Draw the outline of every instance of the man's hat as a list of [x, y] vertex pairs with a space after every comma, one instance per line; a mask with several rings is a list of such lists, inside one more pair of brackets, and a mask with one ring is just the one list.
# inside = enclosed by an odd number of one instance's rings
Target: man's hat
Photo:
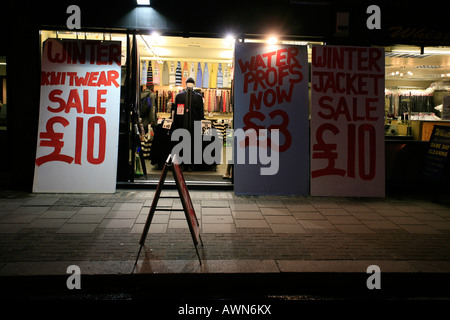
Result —
[[187, 85], [187, 83], [191, 83], [195, 85], [195, 81], [192, 77], [188, 77], [190, 78], [187, 78], [186, 83]]

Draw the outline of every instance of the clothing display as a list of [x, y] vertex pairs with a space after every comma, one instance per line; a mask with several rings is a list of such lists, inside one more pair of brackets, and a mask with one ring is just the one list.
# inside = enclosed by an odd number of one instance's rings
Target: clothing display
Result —
[[202, 63], [198, 62], [197, 72], [196, 79], [196, 86], [198, 87], [202, 87], [202, 73], [201, 64]]
[[145, 85], [147, 81], [147, 63], [151, 61], [143, 60], [141, 63], [141, 70], [140, 81], [140, 85]]
[[214, 120], [212, 120], [212, 128], [217, 130], [218, 137], [221, 139], [223, 139], [226, 135], [226, 130], [230, 128], [231, 128], [231, 124], [230, 120], [218, 119]]
[[155, 66], [153, 72], [153, 81], [154, 85], [159, 85], [160, 83], [160, 67], [158, 62], [156, 60], [155, 62]]
[[[209, 86], [209, 78], [208, 63], [205, 63], [204, 68], [203, 74], [202, 77], [202, 88], [208, 88]], [[197, 85], [199, 86], [199, 84], [197, 81]]]
[[178, 61], [177, 66], [175, 73], [175, 85], [177, 86], [181, 86], [182, 84], [182, 73], [180, 61], [179, 63]]
[[147, 84], [146, 82], [147, 87], [152, 86], [154, 85], [153, 80], [152, 64], [151, 61], [148, 61], [147, 76]]
[[229, 69], [227, 65], [224, 66], [223, 75], [223, 88], [229, 88], [231, 86], [230, 81], [230, 76]]
[[[175, 103], [176, 111], [174, 117], [174, 124], [175, 128], [179, 128], [192, 129], [194, 121], [204, 120], [204, 111], [203, 100], [202, 96], [198, 93], [190, 89], [191, 101], [190, 109], [188, 109], [187, 100], [189, 93], [187, 90], [183, 90], [183, 91], [177, 94], [175, 98]], [[187, 118], [190, 119], [191, 123], [188, 123]], [[190, 117], [188, 118], [188, 114], [190, 111]]]
[[431, 113], [436, 112], [433, 94], [428, 93], [424, 90], [391, 89], [386, 92], [385, 101], [385, 108], [388, 114], [393, 115], [397, 117], [401, 116], [402, 117], [409, 112], [418, 112]]
[[205, 97], [204, 107], [205, 113], [215, 112], [216, 113], [229, 113], [233, 112], [231, 102], [232, 102], [230, 90], [225, 89], [219, 90], [221, 89], [205, 89], [204, 92], [204, 99]]
[[220, 62], [218, 67], [217, 74], [217, 87], [218, 89], [223, 88], [223, 78], [222, 69], [222, 65]]
[[186, 81], [189, 76], [189, 74], [187, 62], [185, 62], [183, 66], [181, 80], [181, 86], [186, 86]]
[[216, 64], [211, 63], [210, 66], [210, 71], [209, 76], [210, 80], [209, 84], [209, 88], [216, 88], [217, 86], [217, 75]]
[[169, 67], [167, 61], [164, 61], [163, 65], [162, 76], [162, 85], [165, 86], [169, 85]]
[[172, 61], [170, 65], [169, 78], [169, 85], [171, 86], [175, 86], [176, 84], [176, 71], [174, 62]]
[[196, 69], [194, 61], [193, 63], [192, 61], [189, 72], [189, 77], [194, 78], [192, 79], [196, 79], [196, 73], [197, 69]]

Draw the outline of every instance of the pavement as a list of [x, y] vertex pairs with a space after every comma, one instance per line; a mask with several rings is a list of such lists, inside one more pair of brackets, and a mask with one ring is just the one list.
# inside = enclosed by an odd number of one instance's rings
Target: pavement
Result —
[[[167, 211], [156, 211], [148, 235], [137, 260], [141, 235], [154, 195], [154, 190], [119, 189], [113, 194], [39, 194], [0, 189], [0, 280], [2, 284], [2, 298], [17, 299], [89, 299], [131, 299], [149, 297], [208, 298], [215, 297], [230, 298], [245, 297], [293, 300], [364, 298], [428, 298], [448, 301], [450, 278], [450, 207], [446, 197], [437, 197], [399, 194], [380, 198], [320, 197], [302, 196], [237, 196], [231, 191], [191, 190], [190, 194], [199, 223], [203, 246], [199, 245], [200, 265], [183, 211], [169, 210], [182, 208], [179, 199], [161, 198], [157, 206]], [[72, 273], [67, 268], [74, 265], [79, 268], [85, 290], [67, 290], [66, 281]], [[367, 271], [372, 264], [379, 268], [382, 281], [382, 290], [369, 290], [366, 282], [372, 273]], [[163, 196], [178, 196], [176, 190], [163, 190]], [[147, 290], [157, 284], [158, 291]]]

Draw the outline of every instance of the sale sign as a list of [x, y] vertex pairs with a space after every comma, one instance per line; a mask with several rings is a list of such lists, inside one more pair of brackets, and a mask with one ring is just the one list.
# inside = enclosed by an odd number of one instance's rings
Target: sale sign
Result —
[[236, 194], [267, 194], [304, 195], [309, 193], [309, 135], [308, 112], [308, 71], [307, 50], [306, 46], [282, 45], [272, 45], [248, 43], [236, 43], [235, 60], [234, 91], [235, 95], [234, 150], [234, 188]]
[[33, 192], [71, 192], [108, 193], [115, 192], [117, 164], [121, 71], [121, 43], [116, 41], [96, 41], [47, 39], [44, 44], [42, 58], [40, 109]]
[[348, 47], [344, 46], [312, 46], [311, 88], [311, 196], [385, 196], [384, 93], [384, 51], [380, 48]]

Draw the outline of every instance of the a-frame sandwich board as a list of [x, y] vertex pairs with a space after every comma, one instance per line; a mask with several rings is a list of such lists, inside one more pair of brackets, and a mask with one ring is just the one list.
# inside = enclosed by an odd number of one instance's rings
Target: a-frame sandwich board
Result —
[[[197, 247], [200, 242], [203, 247], [203, 243], [200, 234], [200, 228], [190, 196], [179, 164], [175, 155], [169, 155], [165, 163], [149, 212], [141, 237], [139, 244], [141, 244], [135, 264], [136, 266], [142, 247], [145, 242], [155, 211], [184, 211], [185, 215], [200, 264], [202, 263]], [[173, 175], [177, 188], [179, 196], [161, 196], [162, 191], [167, 174], [170, 170]], [[184, 209], [158, 209], [157, 205], [160, 198], [180, 198], [183, 208]]]

